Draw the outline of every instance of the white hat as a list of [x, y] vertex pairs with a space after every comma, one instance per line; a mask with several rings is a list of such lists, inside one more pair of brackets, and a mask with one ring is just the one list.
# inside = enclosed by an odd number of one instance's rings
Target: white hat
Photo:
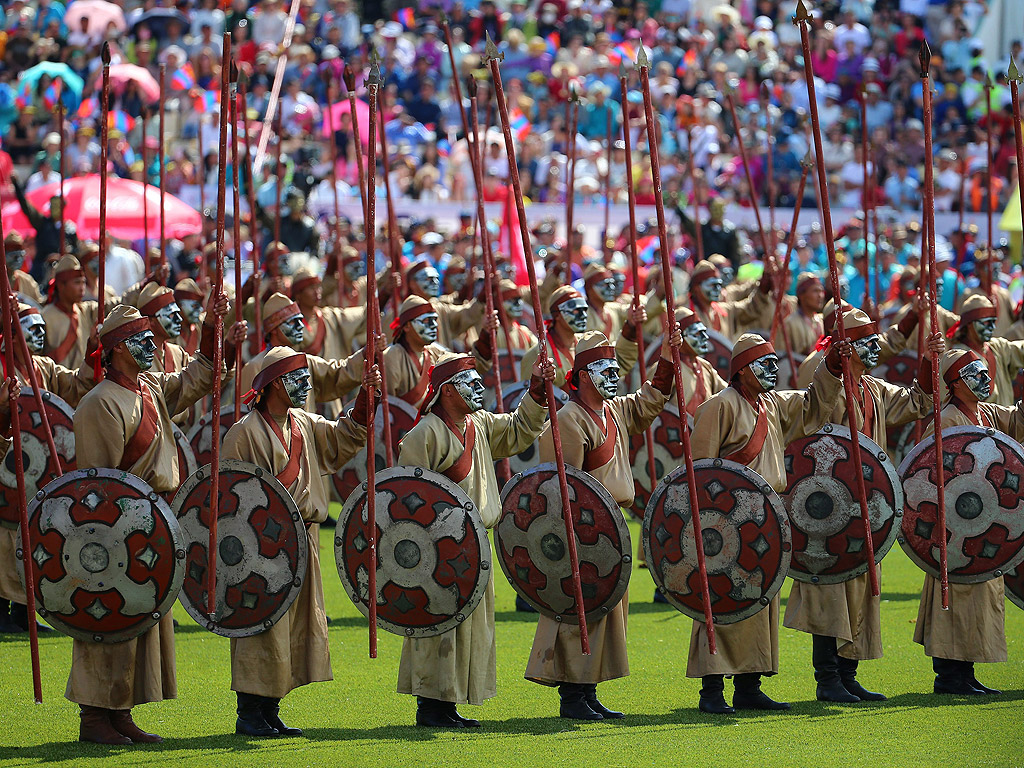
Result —
[[444, 238], [439, 233], [433, 232], [429, 232], [422, 235], [421, 242], [423, 245], [430, 246], [440, 245], [444, 243]]
[[761, 15], [754, 20], [754, 28], [757, 30], [762, 30], [769, 31], [773, 29], [773, 23], [769, 17]]
[[386, 38], [397, 38], [401, 36], [403, 31], [402, 27], [398, 22], [392, 21], [388, 21], [383, 27], [381, 31], [381, 35]]

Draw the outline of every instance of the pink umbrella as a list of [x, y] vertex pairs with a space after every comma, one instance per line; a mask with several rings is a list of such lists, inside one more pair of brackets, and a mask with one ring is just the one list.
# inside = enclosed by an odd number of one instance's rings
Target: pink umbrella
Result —
[[[356, 115], [360, 136], [363, 146], [368, 146], [369, 139], [368, 128], [368, 121], [369, 109], [368, 104], [359, 99], [355, 99]], [[337, 131], [341, 124], [340, 117], [344, 114], [348, 114], [350, 110], [350, 103], [347, 97], [330, 106], [333, 127]], [[322, 136], [330, 136], [330, 126], [327, 115], [324, 114], [322, 122]]]
[[90, 32], [97, 33], [104, 32], [112, 21], [119, 32], [124, 32], [127, 28], [126, 21], [121, 7], [114, 3], [103, 0], [75, 0], [68, 6], [63, 20], [68, 30], [75, 31], [80, 28], [80, 22], [83, 17], [88, 17]]
[[[148, 199], [149, 227], [150, 237], [158, 237], [160, 215], [159, 188], [132, 180], [117, 178], [108, 180], [107, 193], [107, 228], [114, 237], [126, 240], [137, 240], [144, 237], [145, 231], [143, 216], [143, 189]], [[74, 222], [79, 237], [95, 240], [99, 238], [99, 174], [67, 179], [64, 184], [66, 218]], [[165, 197], [165, 229], [167, 238], [179, 238], [201, 232], [201, 216], [196, 210], [168, 193]], [[14, 230], [26, 235], [35, 233], [16, 201], [3, 206], [1, 215], [7, 231]], [[59, 181], [43, 186], [27, 194], [28, 201], [44, 215], [48, 215], [50, 198], [59, 192]]]
[[121, 89], [130, 80], [136, 81], [144, 97], [150, 102], [158, 101], [160, 93], [159, 85], [150, 72], [144, 68], [133, 64], [119, 64], [111, 66], [109, 72], [112, 86], [116, 89]]

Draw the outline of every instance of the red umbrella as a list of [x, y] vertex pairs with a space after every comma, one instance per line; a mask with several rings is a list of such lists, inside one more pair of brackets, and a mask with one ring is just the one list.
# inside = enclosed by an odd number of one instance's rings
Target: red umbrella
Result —
[[[361, 141], [364, 146], [368, 146], [369, 138], [369, 108], [366, 102], [356, 98], [356, 113]], [[350, 104], [347, 97], [330, 106], [334, 130], [339, 130], [341, 123], [340, 118], [342, 114], [348, 114], [350, 110]], [[322, 121], [322, 136], [330, 136], [328, 117], [324, 113]]]
[[[106, 224], [109, 232], [116, 238], [127, 240], [137, 240], [144, 237], [145, 231], [143, 216], [143, 189], [148, 197], [149, 233], [158, 232], [160, 212], [159, 188], [132, 180], [116, 178], [108, 180]], [[75, 222], [78, 237], [96, 240], [99, 236], [99, 174], [67, 179], [64, 186], [66, 208], [66, 219]], [[201, 218], [197, 210], [168, 193], [165, 197], [165, 229], [167, 238], [179, 238], [201, 232]], [[6, 231], [14, 230], [26, 235], [35, 233], [16, 201], [3, 206], [1, 214]], [[59, 181], [43, 186], [27, 194], [28, 201], [45, 215], [49, 213], [50, 198], [59, 193]]]
[[160, 93], [159, 85], [153, 75], [145, 68], [132, 64], [118, 64], [110, 67], [109, 72], [111, 84], [114, 88], [120, 90], [130, 80], [135, 81], [144, 97], [150, 102], [158, 101]]

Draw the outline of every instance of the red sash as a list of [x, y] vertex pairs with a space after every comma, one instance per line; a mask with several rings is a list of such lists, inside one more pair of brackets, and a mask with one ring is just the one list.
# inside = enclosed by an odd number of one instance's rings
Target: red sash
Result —
[[762, 398], [758, 395], [756, 403], [752, 403], [740, 392], [744, 399], [757, 411], [755, 427], [746, 445], [742, 448], [722, 458], [745, 465], [749, 465], [750, 461], [760, 454], [766, 440], [768, 428], [766, 408]]
[[574, 360], [574, 354], [572, 351], [559, 347], [557, 343], [549, 331], [547, 335], [549, 349], [554, 359], [556, 370], [563, 368], [560, 353], [565, 356], [567, 369], [571, 370]]
[[[418, 363], [419, 367], [419, 377], [414, 387], [399, 397], [411, 405], [418, 407], [429, 387], [429, 372], [428, 357], [425, 351], [423, 357]], [[413, 358], [415, 368], [417, 365], [417, 361]]]
[[300, 463], [300, 458], [303, 452], [304, 443], [301, 432], [294, 418], [289, 413], [288, 420], [290, 424], [291, 442], [290, 447], [285, 441], [283, 432], [274, 419], [268, 417], [262, 409], [258, 411], [277, 437], [288, 456], [288, 461], [282, 471], [275, 477], [289, 490], [299, 477]]
[[950, 402], [969, 420], [972, 425], [984, 427], [989, 427], [993, 426], [988, 421], [980, 407], [979, 408], [976, 416], [962, 401], [955, 397], [951, 397]]
[[57, 362], [63, 364], [78, 341], [78, 335], [79, 321], [77, 309], [73, 307], [70, 313], [65, 310], [61, 305], [55, 303], [55, 306], [69, 318], [69, 328], [66, 336], [54, 352], [52, 357]]
[[687, 356], [682, 356], [681, 360], [694, 373], [696, 380], [694, 396], [687, 401], [686, 410], [691, 416], [695, 415], [695, 411], [699, 405], [706, 401], [707, 397], [707, 390], [702, 368], [695, 357]]
[[473, 459], [473, 451], [475, 444], [475, 424], [471, 418], [466, 417], [465, 434], [461, 434], [445, 411], [436, 405], [432, 411], [441, 419], [463, 447], [462, 453], [450, 467], [441, 473], [457, 484], [466, 478], [472, 469]]
[[604, 426], [602, 426], [600, 417], [574, 394], [571, 399], [583, 409], [598, 427], [604, 438], [602, 443], [589, 451], [585, 452], [582, 469], [589, 472], [607, 465], [614, 458], [617, 436], [617, 428], [610, 408], [605, 404], [603, 410]]
[[194, 324], [183, 325], [180, 336], [183, 343], [182, 346], [188, 354], [194, 356], [198, 347], [199, 335]]
[[121, 372], [111, 368], [106, 371], [106, 377], [114, 383], [140, 396], [142, 401], [142, 412], [139, 424], [135, 432], [128, 440], [123, 451], [122, 458], [117, 468], [124, 471], [129, 471], [141, 458], [157, 436], [159, 420], [154, 400], [148, 386], [140, 380], [134, 382]]
[[322, 312], [318, 308], [315, 313], [317, 321], [317, 329], [312, 341], [304, 351], [308, 354], [318, 356], [322, 356], [326, 335], [326, 326]]
[[[868, 389], [865, 385], [863, 388], [863, 397], [858, 399], [857, 403], [861, 409], [864, 422], [860, 425], [859, 432], [872, 439], [874, 415], [874, 408], [873, 397]], [[856, 388], [854, 391], [856, 396]]]

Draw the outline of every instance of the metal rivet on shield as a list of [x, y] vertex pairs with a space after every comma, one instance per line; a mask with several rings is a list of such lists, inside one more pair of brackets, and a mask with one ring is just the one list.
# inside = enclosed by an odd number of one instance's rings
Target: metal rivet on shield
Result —
[[269, 629], [273, 624], [270, 620], [266, 620], [263, 622], [265, 629]]
[[90, 468], [92, 469], [87, 470], [87, 475], [90, 477], [96, 477], [98, 471], [94, 468]]
[[997, 577], [1002, 575], [1002, 573], [1001, 569], [997, 569], [994, 571], [994, 575]]
[[260, 468], [256, 468], [255, 473], [256, 477], [257, 477], [261, 478], [263, 473], [262, 469]]
[[414, 630], [412, 628], [408, 628], [404, 631], [406, 635], [411, 637], [413, 634]]
[[819, 581], [820, 580], [818, 576], [812, 576], [811, 578], [811, 582], [815, 584], [817, 584]]
[[152, 613], [152, 618], [158, 621], [161, 617], [161, 613], [158, 611], [156, 611]]
[[293, 581], [293, 586], [298, 587], [302, 586], [301, 585], [302, 581], [300, 577], [296, 577]]
[[554, 617], [557, 622], [561, 622], [562, 621], [562, 617], [560, 615], [558, 615]]
[[40, 616], [45, 618], [48, 614], [48, 612], [45, 608], [39, 607], [38, 606], [37, 611], [37, 612]]
[[468, 512], [472, 511], [473, 507], [473, 503], [472, 502], [468, 502], [464, 505], [464, 509]]
[[791, 542], [783, 542], [782, 545], [782, 549], [787, 552], [791, 550]]
[[342, 538], [340, 537], [335, 537], [334, 542], [335, 547], [340, 547], [342, 544]]
[[97, 643], [101, 643], [103, 639], [102, 635], [96, 634], [93, 637], [93, 641]]
[[41, 499], [43, 498], [45, 494], [43, 490], [40, 490], [36, 493], [35, 498], [37, 499]]
[[713, 466], [717, 468], [722, 466], [722, 459], [716, 457], [713, 461]]
[[769, 604], [770, 600], [768, 597], [762, 596], [759, 600], [760, 603], [765, 606]]
[[607, 613], [609, 609], [607, 606], [602, 606], [601, 611], [603, 613]]
[[414, 475], [417, 477], [422, 477], [423, 472], [422, 468], [417, 467], [414, 471]]
[[906, 538], [901, 535], [897, 537], [897, 540], [901, 545], [905, 543], [905, 539]]
[[364, 492], [368, 490], [368, 483], [364, 481], [362, 484], [362, 489]]
[[458, 622], [462, 622], [466, 619], [464, 614], [460, 612], [455, 617]]
[[990, 436], [994, 435], [996, 431], [994, 428], [986, 428], [986, 433], [989, 437]]
[[155, 503], [157, 499], [157, 494], [156, 496], [155, 492], [152, 492], [147, 495], [148, 500], [153, 503]]
[[481, 562], [480, 565], [481, 570], [489, 570], [490, 564], [491, 563], [485, 562]]
[[823, 426], [822, 431], [828, 434], [830, 434], [833, 430], [832, 423], [828, 423]]
[[622, 562], [625, 564], [629, 564], [631, 561], [631, 555], [625, 554], [622, 558]]
[[175, 551], [175, 555], [176, 559], [184, 559], [186, 554], [185, 550], [183, 549], [176, 549]]
[[19, 560], [23, 558], [23, 552], [22, 548], [17, 548], [16, 551], [16, 559], [20, 559]]

